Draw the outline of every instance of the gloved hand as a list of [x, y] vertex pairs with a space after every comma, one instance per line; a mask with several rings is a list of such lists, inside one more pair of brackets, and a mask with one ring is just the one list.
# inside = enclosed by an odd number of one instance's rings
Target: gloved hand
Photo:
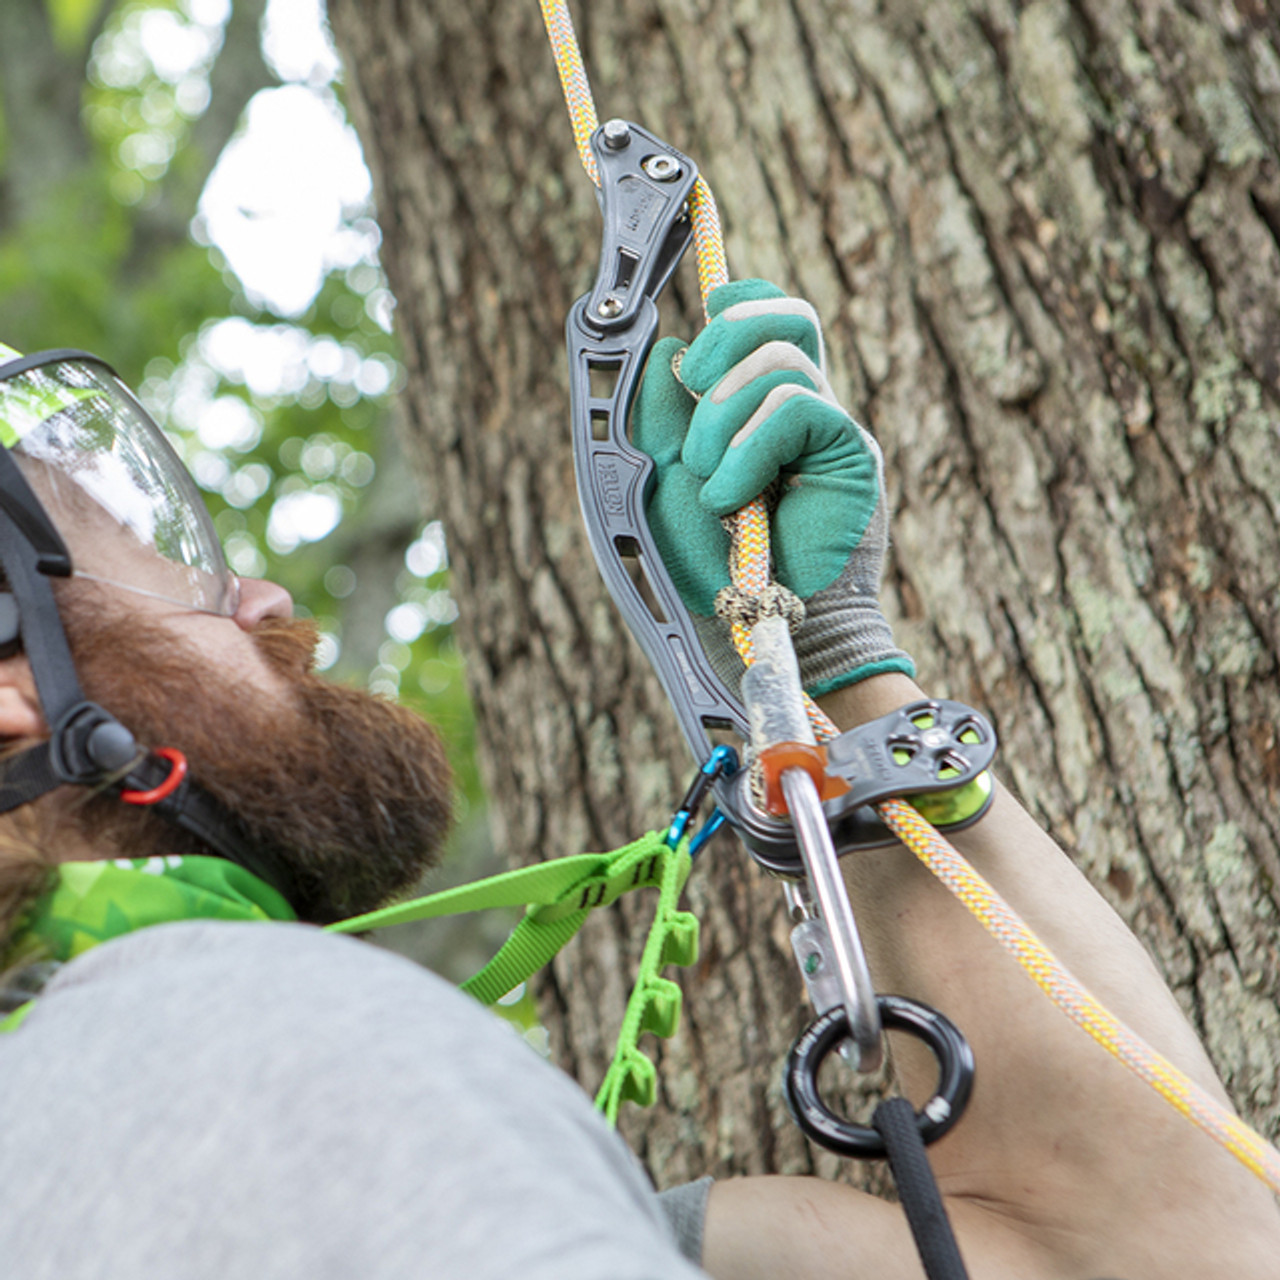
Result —
[[815, 697], [884, 671], [915, 673], [911, 658], [896, 646], [877, 599], [888, 534], [880, 446], [838, 404], [827, 381], [821, 329], [811, 306], [758, 279], [720, 286], [709, 298], [710, 323], [687, 348], [676, 338], [656, 343], [642, 379], [632, 419], [632, 442], [654, 459], [658, 474], [646, 507], [650, 527], [665, 564], [696, 625], [705, 650], [721, 678], [736, 692], [742, 670], [724, 621], [715, 617], [717, 592], [729, 585], [729, 538], [720, 520], [767, 491], [772, 504], [772, 548], [776, 578], [805, 602], [805, 618], [795, 638], [803, 685]]

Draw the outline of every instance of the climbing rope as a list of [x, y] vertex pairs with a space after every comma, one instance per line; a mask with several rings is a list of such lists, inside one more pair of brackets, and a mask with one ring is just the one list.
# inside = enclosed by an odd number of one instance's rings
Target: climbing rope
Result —
[[[1189, 1120], [1238, 1159], [1274, 1191], [1280, 1194], [1280, 1152], [1181, 1072], [1111, 1014], [1058, 962], [1019, 916], [945, 838], [904, 801], [890, 800], [876, 806], [883, 822], [965, 906], [1061, 1010]], [[589, 177], [599, 186], [599, 174], [588, 142], [599, 123], [566, 0], [539, 0], [567, 103], [577, 147]], [[771, 582], [768, 512], [764, 499], [759, 497], [729, 520], [732, 543], [731, 568], [734, 585], [746, 593], [759, 593]], [[689, 201], [700, 290], [705, 310], [708, 294], [729, 279], [718, 212], [709, 186], [700, 175]], [[836, 725], [806, 696], [810, 719], [821, 742], [837, 734]], [[735, 623], [734, 641], [745, 664], [752, 661], [749, 628]]]
[[[598, 167], [590, 146], [590, 138], [598, 127], [599, 120], [566, 0], [539, 0], [542, 13], [569, 113], [576, 146], [584, 168], [594, 185], [600, 186]], [[712, 291], [728, 281], [729, 277], [718, 210], [710, 187], [700, 174], [689, 200], [700, 293], [704, 304]]]
[[1108, 1011], [1052, 954], [1011, 907], [939, 832], [902, 800], [890, 800], [876, 807], [887, 826], [962, 902], [1002, 947], [1011, 954], [1056, 1006], [1184, 1116], [1223, 1147], [1276, 1192], [1280, 1194], [1280, 1151], [1207, 1093]]

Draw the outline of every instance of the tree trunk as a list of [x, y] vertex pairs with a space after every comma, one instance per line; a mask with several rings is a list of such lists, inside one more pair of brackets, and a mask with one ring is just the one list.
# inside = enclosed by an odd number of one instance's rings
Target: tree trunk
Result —
[[[578, 7], [579, 31], [601, 114], [631, 117], [697, 158], [720, 200], [734, 274], [765, 276], [812, 300], [826, 321], [834, 386], [885, 446], [896, 537], [883, 600], [927, 687], [987, 710], [1001, 734], [1003, 773], [1149, 946], [1248, 1117], [1270, 1135], [1280, 1128], [1277, 916], [1280, 852], [1277, 650], [1280, 646], [1280, 39], [1264, 0], [994, 3], [651, 0]], [[691, 768], [656, 681], [610, 605], [585, 546], [571, 472], [562, 327], [569, 304], [592, 280], [600, 219], [579, 165], [535, 4], [331, 0], [332, 22], [348, 63], [351, 104], [374, 173], [407, 366], [412, 455], [447, 526], [498, 843], [515, 863], [617, 844], [666, 818]], [[833, 1170], [796, 1135], [779, 1096], [778, 1063], [804, 1019], [778, 889], [727, 841], [695, 872], [688, 897], [704, 924], [704, 959], [684, 979], [687, 1012], [681, 1036], [663, 1048], [659, 1106], [623, 1126], [662, 1184], [704, 1172]], [[603, 915], [557, 963], [544, 991], [555, 1059], [591, 1088], [599, 1078], [631, 976], [648, 903]], [[693, 331], [697, 298], [690, 268], [676, 284], [666, 331]]]

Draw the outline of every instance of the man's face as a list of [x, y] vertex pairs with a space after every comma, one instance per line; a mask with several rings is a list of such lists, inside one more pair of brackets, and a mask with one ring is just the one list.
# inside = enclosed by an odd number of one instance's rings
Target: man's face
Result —
[[[320, 679], [311, 670], [316, 635], [311, 624], [279, 616], [283, 608], [253, 612], [261, 593], [250, 584], [245, 607], [234, 619], [182, 610], [105, 585], [74, 580], [58, 586], [63, 618], [85, 694], [114, 713], [145, 746], [174, 746], [187, 756], [193, 778], [242, 818], [256, 841], [270, 848], [293, 872], [302, 891], [302, 918], [323, 922], [366, 911], [414, 884], [434, 861], [449, 824], [452, 791], [444, 750], [435, 732], [405, 708]], [[74, 822], [91, 849], [110, 841], [102, 857], [193, 850], [186, 835], [152, 814], [136, 813], [112, 798], [76, 797]]]
[[[364, 911], [413, 884], [433, 860], [448, 826], [452, 795], [444, 751], [433, 730], [399, 707], [318, 679], [311, 670], [316, 633], [307, 623], [293, 623], [288, 593], [252, 582], [238, 605], [212, 526], [190, 479], [144, 414], [99, 372], [32, 373], [26, 400], [9, 384], [10, 411], [36, 413], [39, 428], [21, 434], [20, 470], [68, 546], [76, 576], [53, 585], [85, 695], [114, 713], [146, 747], [172, 746], [186, 754], [193, 778], [241, 819], [257, 844], [291, 868], [302, 897], [296, 905], [305, 919], [325, 921]], [[190, 836], [154, 815], [84, 789], [66, 787], [19, 813], [38, 835], [27, 842], [40, 856], [30, 870], [60, 859], [200, 851]], [[9, 671], [9, 692], [25, 685], [24, 722], [8, 719], [6, 734], [38, 733], [41, 725], [23, 659]], [[0, 856], [0, 917], [14, 898], [3, 882], [24, 859]], [[50, 395], [64, 408], [46, 417]]]

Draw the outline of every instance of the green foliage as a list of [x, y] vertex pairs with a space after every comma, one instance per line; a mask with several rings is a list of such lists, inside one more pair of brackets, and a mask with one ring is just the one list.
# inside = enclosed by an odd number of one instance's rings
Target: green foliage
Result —
[[[246, 291], [202, 228], [196, 204], [221, 150], [233, 137], [252, 87], [274, 83], [256, 38], [232, 45], [229, 11], [207, 0], [45, 0], [46, 28], [20, 56], [41, 61], [44, 76], [81, 81], [79, 112], [58, 117], [57, 104], [23, 101], [23, 112], [49, 112], [48, 121], [27, 119], [62, 149], [56, 157], [34, 155], [20, 143], [5, 79], [16, 84], [17, 70], [0, 55], [0, 339], [21, 350], [81, 346], [109, 358], [170, 433], [206, 494], [236, 572], [280, 580], [323, 631], [321, 663], [339, 677], [409, 703], [439, 725], [452, 749], [464, 811], [482, 802], [473, 756], [473, 725], [450, 625], [455, 614], [439, 524], [425, 521], [390, 430], [391, 398], [402, 375], [389, 324], [391, 301], [377, 259], [377, 233], [368, 209], [345, 209], [347, 240], [364, 248], [330, 273], [304, 315], [283, 317]], [[147, 36], [159, 22], [189, 55], [176, 67], [150, 55]]]
[[105, 0], [45, 0], [52, 37], [59, 50], [72, 56], [82, 50], [95, 23], [105, 6]]

